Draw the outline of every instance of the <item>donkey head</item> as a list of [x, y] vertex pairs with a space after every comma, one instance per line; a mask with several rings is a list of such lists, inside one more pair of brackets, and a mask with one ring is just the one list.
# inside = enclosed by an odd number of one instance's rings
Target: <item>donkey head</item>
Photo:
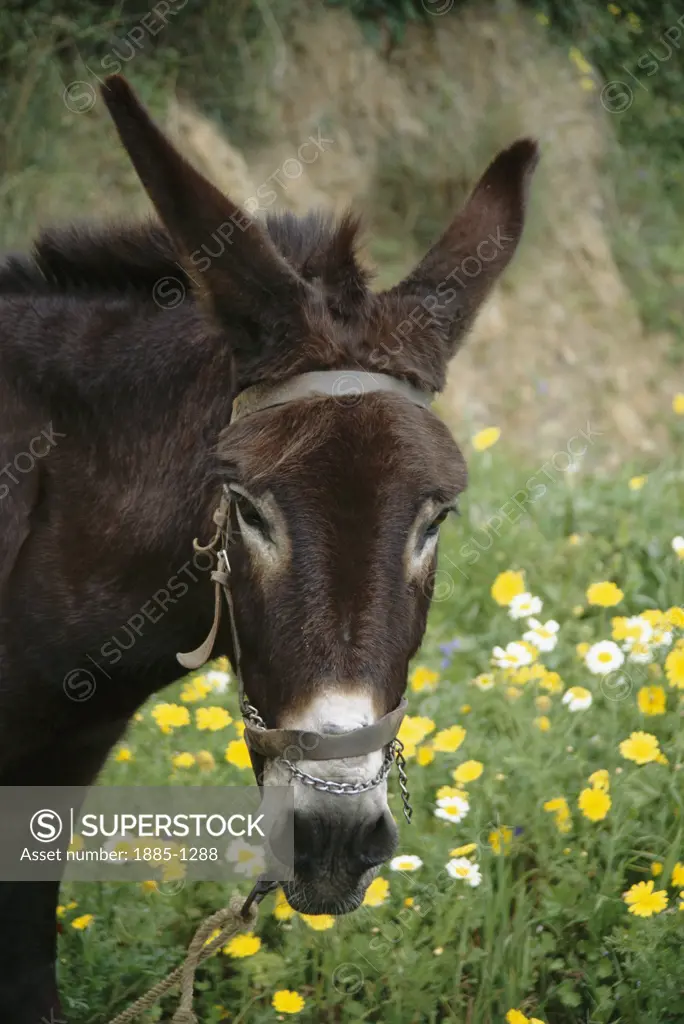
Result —
[[[433, 588], [439, 527], [466, 484], [465, 461], [444, 424], [428, 410], [396, 393], [345, 394], [343, 382], [335, 396], [311, 396], [254, 412], [227, 427], [219, 446], [224, 478], [233, 498], [232, 595], [246, 692], [269, 728], [309, 729], [321, 733], [345, 732], [372, 723], [397, 707], [406, 686], [408, 664], [421, 642]], [[286, 217], [263, 226], [222, 195], [178, 154], [145, 112], [122, 78], [108, 79], [103, 95], [125, 146], [207, 310], [208, 321], [233, 350], [237, 393], [255, 384], [272, 385], [314, 370], [364, 370], [388, 375], [432, 396], [442, 389], [449, 363], [487, 294], [511, 258], [522, 234], [528, 182], [538, 157], [536, 143], [522, 139], [497, 156], [447, 230], [405, 280], [385, 293], [373, 293], [354, 253], [356, 224], [349, 216], [335, 228], [314, 219], [302, 222]], [[392, 854], [397, 840], [384, 783], [360, 795], [333, 795], [305, 785], [275, 758], [263, 764], [262, 783], [295, 786], [295, 880], [285, 888], [292, 906], [308, 913], [343, 912], [357, 907], [376, 868]], [[361, 757], [299, 762], [299, 767], [327, 780], [359, 782], [373, 778], [382, 766], [382, 750]], [[226, 423], [234, 394], [226, 394]]]

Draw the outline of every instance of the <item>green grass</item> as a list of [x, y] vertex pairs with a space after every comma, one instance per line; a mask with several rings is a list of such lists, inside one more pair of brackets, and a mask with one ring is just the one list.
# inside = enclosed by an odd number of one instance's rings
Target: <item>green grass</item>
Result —
[[[683, 692], [669, 686], [658, 667], [625, 663], [621, 685], [590, 674], [576, 653], [576, 644], [611, 637], [611, 617], [683, 604], [684, 566], [671, 549], [671, 537], [683, 532], [684, 476], [680, 465], [661, 464], [640, 491], [629, 490], [630, 467], [618, 478], [548, 472], [545, 489], [519, 518], [511, 511], [510, 496], [532, 488], [528, 481], [541, 470], [517, 466], [500, 444], [489, 452], [470, 455], [471, 481], [459, 519], [443, 528], [439, 590], [417, 664], [440, 671], [436, 690], [410, 693], [410, 714], [429, 716], [439, 729], [458, 723], [468, 730], [462, 746], [454, 753], [437, 753], [429, 765], [408, 761], [414, 821], [405, 825], [394, 779], [390, 801], [401, 828], [400, 851], [420, 855], [425, 865], [414, 873], [381, 872], [391, 885], [387, 903], [337, 920], [328, 931], [314, 931], [302, 919], [276, 920], [271, 896], [262, 905], [257, 931], [263, 943], [258, 953], [240, 961], [220, 953], [200, 969], [195, 1002], [200, 1021], [271, 1022], [278, 1018], [270, 1003], [276, 989], [295, 989], [306, 999], [301, 1021], [344, 1022], [499, 1024], [511, 1007], [550, 1023], [673, 1024], [682, 1020], [681, 950], [684, 922], [670, 878], [673, 864], [684, 859]], [[79, 903], [63, 916], [59, 952], [62, 987], [73, 1024], [102, 1024], [180, 962], [198, 921], [225, 903], [233, 886], [207, 882], [184, 885], [175, 895], [143, 890], [139, 884], [69, 884], [61, 898]], [[561, 624], [559, 645], [540, 659], [568, 685], [584, 685], [594, 693], [591, 709], [574, 713], [532, 681], [515, 689], [520, 695], [513, 700], [504, 679], [484, 693], [471, 680], [489, 667], [492, 647], [520, 637], [522, 629], [489, 595], [493, 579], [507, 568], [523, 570], [528, 588], [544, 600], [542, 619], [556, 618]], [[187, 725], [162, 736], [149, 711], [158, 700], [178, 701], [179, 683], [146, 705], [125, 740], [134, 760], [108, 763], [102, 781], [111, 784], [229, 784], [249, 782], [250, 776], [222, 760], [235, 726], [211, 734]], [[457, 826], [434, 818], [435, 790], [452, 782], [451, 771], [468, 758], [484, 763], [483, 776], [468, 785], [470, 812]], [[646, 920], [629, 914], [621, 894], [633, 883], [650, 878], [654, 860], [665, 865], [655, 888], [668, 888], [669, 909]], [[609, 770], [612, 805], [605, 821], [591, 822], [580, 814], [576, 802], [592, 771]], [[669, 763], [638, 766], [620, 755], [619, 743], [639, 728], [656, 735]], [[474, 842], [483, 884], [472, 889], [444, 873], [451, 848]], [[613, 579], [625, 593], [616, 609], [588, 608], [585, 593], [589, 583]], [[667, 695], [667, 713], [647, 718], [638, 710], [636, 694], [644, 683], [662, 684]], [[216, 769], [172, 769], [171, 758], [180, 751], [214, 753]], [[569, 801], [572, 828], [561, 834], [543, 802], [561, 796]], [[489, 834], [505, 825], [515, 832], [504, 856], [494, 854]], [[542, 732], [535, 724], [538, 696], [550, 696], [550, 731]], [[208, 697], [203, 705], [222, 703], [236, 714], [234, 688]], [[439, 645], [457, 638], [461, 643], [444, 668]], [[84, 912], [95, 915], [91, 926], [81, 933], [69, 922]], [[157, 1015], [148, 1013], [147, 1022], [171, 1017], [176, 1004], [172, 998]]]

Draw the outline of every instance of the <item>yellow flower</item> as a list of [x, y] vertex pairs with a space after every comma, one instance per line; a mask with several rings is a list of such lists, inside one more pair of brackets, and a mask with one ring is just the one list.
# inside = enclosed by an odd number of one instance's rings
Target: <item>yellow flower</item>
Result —
[[253, 955], [257, 953], [261, 947], [261, 939], [249, 931], [248, 933], [237, 935], [222, 949], [223, 953], [234, 958], [245, 958]]
[[629, 12], [627, 15], [627, 19], [629, 26], [636, 31], [640, 31], [641, 26], [641, 22], [639, 18], [635, 13]]
[[436, 792], [436, 800], [456, 796], [462, 797], [467, 799], [467, 793], [461, 788], [454, 787], [449, 785], [442, 785]]
[[183, 685], [180, 695], [180, 700], [185, 703], [193, 703], [203, 700], [208, 694], [212, 688], [204, 676], [200, 676], [190, 680]]
[[590, 644], [586, 642], [581, 642], [576, 645], [576, 652], [578, 656], [583, 661], [585, 657], [590, 648]]
[[666, 611], [665, 615], [667, 626], [674, 628], [684, 629], [684, 608], [673, 606]]
[[466, 736], [466, 731], [462, 726], [454, 725], [437, 733], [434, 738], [432, 746], [436, 752], [440, 752], [451, 753], [457, 751], [463, 742]]
[[202, 707], [196, 710], [196, 723], [198, 730], [218, 731], [228, 726], [232, 722], [232, 718], [226, 709], [218, 706]]
[[500, 606], [508, 606], [512, 599], [525, 591], [524, 573], [520, 571], [508, 570], [499, 574], [494, 581], [491, 588], [491, 596]]
[[319, 931], [327, 930], [333, 927], [335, 922], [335, 916], [325, 914], [317, 915], [309, 915], [301, 914], [300, 917], [308, 926], [314, 930]]
[[579, 545], [582, 541], [582, 536], [576, 533], [574, 533], [568, 536], [567, 541], [571, 546], [575, 546]]
[[385, 879], [381, 877], [376, 877], [370, 884], [367, 890], [363, 901], [363, 905], [371, 907], [376, 907], [382, 905], [387, 899], [389, 895], [389, 882]]
[[558, 797], [545, 802], [543, 806], [544, 811], [550, 813], [554, 813], [556, 826], [561, 833], [568, 833], [572, 828], [572, 821], [568, 803], [564, 797]]
[[295, 991], [284, 989], [275, 992], [272, 1001], [272, 1006], [278, 1013], [291, 1014], [297, 1014], [305, 1007], [305, 1001], [300, 994]]
[[189, 752], [183, 752], [172, 757], [172, 765], [176, 768], [191, 768], [195, 763], [195, 758], [193, 754]]
[[676, 415], [680, 415], [684, 416], [684, 393], [681, 392], [674, 395], [672, 402], [672, 407], [673, 411]]
[[234, 766], [241, 769], [247, 769], [251, 767], [251, 760], [248, 747], [243, 738], [229, 742], [225, 752], [225, 760]]
[[552, 707], [552, 703], [551, 698], [544, 694], [535, 697], [535, 704], [538, 710], [542, 712], [548, 712]]
[[290, 920], [295, 914], [295, 910], [289, 905], [282, 889], [279, 889], [277, 893], [273, 909], [273, 914], [276, 919], [280, 921]]
[[604, 581], [592, 584], [587, 588], [586, 596], [587, 602], [592, 605], [596, 605], [602, 607], [611, 607], [621, 602], [624, 596], [623, 592], [615, 583], [608, 581]]
[[94, 915], [90, 914], [84, 914], [71, 921], [71, 927], [77, 930], [85, 930], [90, 926], [94, 919]]
[[209, 771], [214, 769], [216, 765], [215, 759], [210, 751], [202, 750], [195, 755], [196, 762], [199, 768], [204, 771]]
[[641, 731], [633, 731], [628, 739], [621, 742], [619, 746], [620, 752], [625, 758], [633, 761], [639, 765], [643, 765], [656, 760], [660, 754], [659, 745], [657, 738], [651, 734]]
[[529, 1020], [523, 1013], [516, 1009], [510, 1009], [506, 1014], [505, 1019], [508, 1024], [529, 1024]]
[[402, 722], [397, 737], [404, 747], [403, 756], [410, 757], [415, 755], [417, 746], [427, 735], [435, 729], [435, 724], [431, 719], [424, 717], [406, 715]]
[[609, 772], [604, 769], [599, 769], [592, 773], [589, 777], [588, 781], [592, 787], [607, 793], [610, 787], [610, 781]]
[[422, 666], [418, 666], [412, 673], [410, 677], [410, 683], [411, 689], [415, 692], [428, 691], [432, 691], [436, 688], [439, 681], [439, 673]]
[[590, 74], [592, 70], [591, 66], [577, 48], [573, 46], [569, 51], [569, 57], [579, 71], [584, 74]]
[[653, 891], [655, 881], [649, 880], [636, 883], [624, 894], [624, 900], [627, 904], [630, 913], [640, 917], [649, 917], [664, 910], [667, 905], [667, 890]]
[[415, 901], [413, 897], [406, 897], [403, 902], [405, 907], [411, 907], [413, 906]]
[[654, 861], [651, 866], [651, 872], [654, 877], [658, 877], [662, 873], [663, 869], [663, 863], [656, 861]]
[[597, 788], [586, 788], [580, 792], [578, 800], [578, 806], [580, 810], [587, 819], [594, 822], [603, 820], [606, 816], [611, 806], [611, 798], [605, 791]]
[[670, 884], [674, 887], [684, 886], [684, 863], [678, 861], [673, 867]]
[[540, 731], [545, 732], [551, 730], [551, 724], [550, 719], [545, 715], [537, 717], [533, 720], [533, 723]]
[[539, 683], [542, 688], [547, 690], [552, 693], [560, 692], [563, 688], [564, 684], [561, 678], [557, 672], [553, 672], [545, 671], [544, 674]]
[[469, 760], [464, 762], [460, 765], [452, 772], [452, 776], [457, 783], [462, 784], [477, 780], [482, 775], [483, 769], [483, 764], [475, 760]]
[[82, 835], [76, 833], [68, 847], [68, 850], [72, 852], [78, 851], [83, 849], [85, 845], [85, 842]]
[[651, 716], [664, 714], [666, 710], [666, 697], [665, 690], [660, 686], [654, 685], [641, 687], [637, 695], [637, 701], [639, 709], [643, 714]]
[[629, 481], [628, 485], [631, 491], [636, 491], [641, 490], [648, 478], [645, 474], [641, 476], [632, 477]]
[[472, 706], [469, 704], [462, 704], [459, 709], [461, 714], [469, 714], [472, 710]]
[[190, 720], [189, 712], [187, 708], [176, 704], [166, 703], [159, 703], [154, 706], [151, 713], [160, 730], [165, 734], [169, 734], [173, 729], [189, 724]]
[[471, 440], [474, 450], [480, 452], [486, 450], [495, 444], [500, 438], [501, 432], [498, 427], [489, 427], [480, 431], [473, 436]]
[[669, 652], [665, 661], [665, 670], [670, 686], [675, 688], [684, 689], [684, 648], [678, 647]]
[[473, 852], [477, 849], [477, 843], [469, 843], [449, 851], [449, 856], [453, 858], [461, 856], [466, 856]]
[[157, 882], [154, 880], [146, 880], [139, 884], [143, 892], [151, 892], [157, 890]]
[[434, 751], [430, 745], [426, 745], [419, 747], [416, 753], [416, 761], [418, 765], [425, 766], [433, 762], [435, 755]]
[[507, 856], [509, 852], [513, 836], [513, 829], [507, 826], [502, 826], [489, 833], [488, 840], [491, 848], [496, 856], [500, 855]]
[[121, 747], [117, 752], [115, 756], [115, 762], [128, 762], [133, 759], [133, 755], [131, 750], [126, 747]]

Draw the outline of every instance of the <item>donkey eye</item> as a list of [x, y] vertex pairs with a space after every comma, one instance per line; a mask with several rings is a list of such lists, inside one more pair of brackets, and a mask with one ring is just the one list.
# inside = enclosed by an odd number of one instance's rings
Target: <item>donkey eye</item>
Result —
[[450, 509], [446, 508], [441, 511], [433, 520], [426, 529], [424, 535], [427, 539], [438, 534], [439, 528], [446, 519], [449, 513]]
[[251, 501], [241, 494], [232, 491], [235, 502], [239, 520], [247, 527], [253, 529], [259, 532], [268, 539], [270, 539], [270, 532], [268, 524], [265, 519]]
[[440, 527], [447, 517], [452, 512], [458, 514], [458, 508], [454, 505], [443, 508], [427, 527], [423, 534], [423, 542], [437, 535]]

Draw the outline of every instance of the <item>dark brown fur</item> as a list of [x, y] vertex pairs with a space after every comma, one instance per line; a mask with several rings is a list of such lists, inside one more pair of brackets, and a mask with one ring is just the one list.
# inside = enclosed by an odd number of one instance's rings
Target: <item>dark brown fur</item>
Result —
[[[243, 387], [316, 369], [355, 368], [386, 372], [434, 394], [443, 386], [447, 365], [484, 297], [514, 252], [522, 229], [527, 181], [537, 158], [534, 143], [521, 141], [499, 156], [448, 231], [406, 281], [384, 294], [373, 294], [355, 255], [356, 223], [350, 216], [337, 225], [322, 217], [272, 217], [264, 230], [197, 174], [156, 130], [122, 79], [112, 79], [104, 96], [145, 186], [165, 224], [44, 232], [30, 256], [8, 256], [0, 275], [0, 785], [90, 784], [138, 705], [180, 675], [175, 654], [202, 641], [212, 618], [212, 596], [207, 574], [192, 567], [192, 539], [208, 537], [222, 480], [241, 480], [255, 493], [272, 492], [288, 525], [293, 550], [287, 573], [262, 586], [238, 540], [233, 558], [236, 612], [248, 691], [271, 725], [309, 695], [323, 678], [368, 680], [381, 712], [394, 707], [405, 686], [407, 665], [422, 637], [431, 591], [430, 575], [418, 586], [407, 586], [401, 568], [407, 532], [425, 496], [448, 502], [465, 486], [465, 465], [446, 428], [429, 412], [392, 395], [371, 394], [361, 401], [314, 398], [250, 416], [227, 430], [233, 397]], [[0, 1021], [33, 1024], [61, 1017], [54, 976], [56, 883], [0, 884]], [[496, 231], [506, 239], [475, 275], [441, 286]], [[178, 308], [162, 309], [153, 298], [159, 280], [171, 277], [188, 293]], [[96, 684], [89, 700], [69, 700], [69, 678], [84, 668]], [[227, 221], [235, 226], [230, 242], [202, 269], [207, 243]], [[215, 652], [233, 654], [226, 627]]]

